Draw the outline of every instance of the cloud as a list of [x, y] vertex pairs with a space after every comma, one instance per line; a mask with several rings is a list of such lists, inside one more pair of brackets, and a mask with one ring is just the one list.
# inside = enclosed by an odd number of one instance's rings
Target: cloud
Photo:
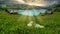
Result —
[[[12, 4], [22, 4], [34, 6], [46, 7], [53, 5], [60, 4], [60, 0], [39, 0], [41, 1], [37, 0], [33, 2], [31, 1], [33, 0], [4, 0], [8, 5], [9, 3]], [[2, 3], [3, 3], [3, 2], [2, 1]]]
[[13, 0], [15, 1], [19, 4], [24, 4], [34, 6], [44, 6], [42, 7], [50, 6], [55, 4], [59, 4], [58, 3], [59, 0], [45, 0], [47, 1], [43, 0], [38, 1], [40, 0], [38, 0], [34, 2], [31, 1], [33, 0], [27, 1], [29, 0]]

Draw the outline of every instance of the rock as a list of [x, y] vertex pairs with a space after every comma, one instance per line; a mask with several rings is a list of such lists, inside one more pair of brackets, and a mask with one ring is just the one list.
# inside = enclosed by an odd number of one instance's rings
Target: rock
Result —
[[44, 28], [44, 26], [37, 24], [36, 23], [35, 27], [40, 28]]
[[44, 26], [34, 23], [32, 22], [34, 21], [30, 21], [27, 25], [27, 26], [32, 27], [33, 26], [37, 28], [44, 28]]
[[28, 23], [27, 26], [31, 27], [33, 23], [33, 21], [32, 21]]

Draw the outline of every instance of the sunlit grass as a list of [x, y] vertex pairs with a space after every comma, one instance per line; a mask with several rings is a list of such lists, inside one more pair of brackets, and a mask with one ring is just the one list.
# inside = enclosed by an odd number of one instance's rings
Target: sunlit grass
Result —
[[[39, 16], [41, 15], [35, 16], [28, 16], [15, 14], [10, 14], [4, 11], [5, 10], [0, 10], [0, 34], [4, 34], [2, 33], [7, 34], [60, 34], [60, 12], [55, 12], [55, 13], [51, 15]], [[30, 21], [34, 21], [34, 23], [37, 23], [45, 26], [46, 27], [42, 29], [33, 27], [34, 26], [30, 27], [27, 27], [27, 25]]]

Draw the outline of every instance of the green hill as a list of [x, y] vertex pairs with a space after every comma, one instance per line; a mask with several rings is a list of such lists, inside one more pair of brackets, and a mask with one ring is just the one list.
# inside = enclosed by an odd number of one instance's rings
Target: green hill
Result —
[[[50, 15], [40, 16], [42, 15], [37, 16], [33, 17], [35, 16], [31, 17], [23, 15], [14, 14], [10, 14], [3, 10], [0, 10], [0, 34], [60, 34], [60, 12], [54, 12], [54, 14]], [[33, 21], [44, 26], [46, 27], [42, 29], [38, 28], [33, 27], [35, 26], [29, 27], [27, 26], [27, 22], [28, 24], [30, 20], [34, 20]], [[30, 19], [30, 18], [31, 18], [32, 19]]]

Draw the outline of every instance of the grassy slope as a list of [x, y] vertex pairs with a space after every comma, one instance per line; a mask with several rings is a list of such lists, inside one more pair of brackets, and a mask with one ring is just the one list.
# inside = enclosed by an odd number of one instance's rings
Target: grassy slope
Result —
[[[3, 10], [4, 11], [0, 10], [0, 34], [4, 34], [2, 33], [7, 34], [60, 34], [60, 12], [55, 12], [54, 14], [50, 15], [46, 16], [48, 15], [44, 16], [40, 16], [32, 17], [25, 16], [14, 14], [9, 14]], [[31, 21], [32, 20], [36, 23], [38, 23], [45, 26], [46, 27], [42, 29], [33, 27], [27, 27], [27, 22], [28, 24], [30, 20]]]

